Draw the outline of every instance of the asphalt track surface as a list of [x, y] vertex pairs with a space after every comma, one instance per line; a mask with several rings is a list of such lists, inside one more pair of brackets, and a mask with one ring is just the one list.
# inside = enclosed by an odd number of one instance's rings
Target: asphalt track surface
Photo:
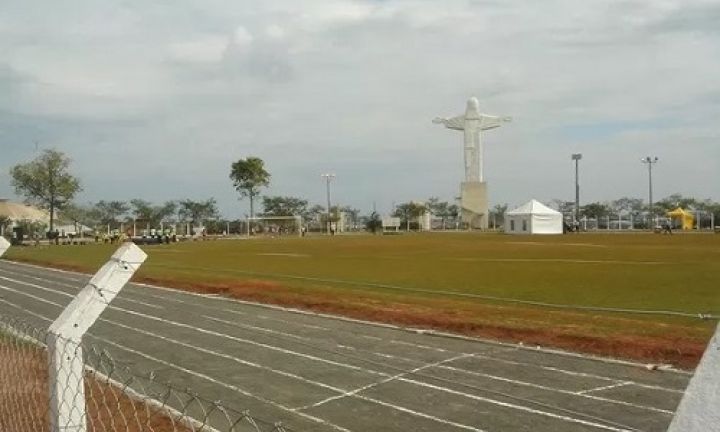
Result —
[[[209, 400], [220, 400], [237, 411], [248, 410], [255, 417], [270, 422], [281, 421], [291, 431], [522, 431], [545, 432], [584, 431], [665, 431], [691, 376], [688, 372], [672, 370], [651, 371], [638, 364], [515, 345], [440, 335], [314, 314], [143, 285], [128, 284], [89, 332], [84, 342], [106, 349], [116, 361], [131, 365], [139, 375], [153, 371], [161, 379], [186, 387]], [[0, 317], [17, 317], [45, 329], [90, 277], [0, 260]]]

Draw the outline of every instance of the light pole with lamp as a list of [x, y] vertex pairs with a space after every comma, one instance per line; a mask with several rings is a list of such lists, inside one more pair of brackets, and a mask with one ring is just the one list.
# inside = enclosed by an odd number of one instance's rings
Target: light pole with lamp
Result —
[[574, 222], [574, 226], [579, 222], [580, 202], [580, 197], [579, 174], [579, 162], [582, 158], [582, 154], [578, 153], [571, 155], [571, 160], [575, 161], [575, 203]]
[[331, 224], [331, 208], [330, 185], [331, 181], [337, 176], [335, 174], [327, 173], [320, 176], [326, 180], [326, 187], [327, 209], [327, 222], [326, 229], [328, 234], [330, 234]]
[[[656, 157], [647, 156], [643, 158], [642, 157], [641, 162], [647, 165], [648, 169], [649, 189], [649, 213], [650, 211], [651, 222], [654, 215], [653, 200], [652, 172], [652, 166], [658, 162], [660, 158]], [[654, 229], [653, 225], [650, 229]]]

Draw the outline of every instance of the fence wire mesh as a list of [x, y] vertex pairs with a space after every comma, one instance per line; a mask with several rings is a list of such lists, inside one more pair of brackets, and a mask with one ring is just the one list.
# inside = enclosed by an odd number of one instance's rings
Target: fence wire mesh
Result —
[[160, 380], [152, 372], [146, 375], [136, 374], [131, 368], [112, 359], [107, 352], [84, 342], [78, 350], [75, 344], [67, 344], [68, 348], [61, 353], [67, 360], [80, 355], [85, 366], [83, 378], [84, 397], [78, 397], [71, 383], [75, 377], [70, 375], [63, 377], [67, 384], [60, 381], [62, 388], [56, 389], [61, 396], [60, 406], [65, 404], [72, 410], [83, 413], [88, 429], [78, 429], [76, 425], [63, 424], [51, 426], [53, 415], [49, 397], [52, 384], [48, 365], [47, 332], [20, 320], [0, 315], [0, 432], [45, 432], [85, 430], [92, 432], [292, 432], [280, 423], [268, 422], [252, 416], [250, 412], [229, 408], [221, 402], [207, 400], [187, 389], [182, 389]]

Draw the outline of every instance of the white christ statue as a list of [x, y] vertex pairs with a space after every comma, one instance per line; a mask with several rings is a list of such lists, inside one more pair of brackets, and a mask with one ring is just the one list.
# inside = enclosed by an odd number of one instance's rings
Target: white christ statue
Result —
[[503, 122], [507, 122], [511, 121], [511, 117], [502, 117], [483, 114], [479, 112], [479, 103], [477, 98], [473, 97], [468, 100], [465, 114], [451, 118], [434, 118], [433, 123], [442, 124], [451, 129], [464, 131], [464, 146], [465, 182], [483, 182], [483, 152], [481, 136], [481, 131], [497, 128], [501, 126]]

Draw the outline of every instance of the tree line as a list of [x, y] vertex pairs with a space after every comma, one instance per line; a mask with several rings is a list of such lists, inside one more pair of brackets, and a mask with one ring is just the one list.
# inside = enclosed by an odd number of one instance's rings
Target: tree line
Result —
[[[64, 220], [88, 226], [116, 226], [121, 223], [140, 222], [156, 227], [162, 223], [190, 223], [194, 225], [229, 223], [221, 220], [215, 199], [195, 200], [186, 199], [154, 203], [141, 199], [134, 199], [127, 201], [101, 201], [85, 205], [76, 204], [73, 200], [82, 189], [80, 180], [70, 173], [71, 160], [61, 152], [50, 149], [44, 151], [32, 161], [16, 165], [9, 170], [16, 194], [24, 196], [27, 202], [47, 210], [50, 216], [49, 231], [54, 231], [57, 211], [61, 213]], [[261, 196], [261, 189], [269, 187], [271, 178], [261, 158], [251, 156], [231, 163], [229, 177], [240, 198], [249, 200], [251, 218], [256, 216], [255, 208], [258, 199], [262, 198], [262, 211], [259, 216], [300, 216], [307, 221], [338, 221], [341, 213], [346, 214], [350, 224], [376, 230], [382, 224], [377, 212], [362, 216], [358, 209], [348, 206], [334, 206], [329, 210], [320, 205], [313, 205], [303, 198], [288, 196]], [[428, 212], [440, 220], [443, 226], [450, 222], [457, 222], [460, 216], [460, 206], [431, 196], [424, 202], [408, 201], [394, 206], [392, 215], [401, 219], [401, 223], [408, 229], [420, 217]], [[594, 219], [617, 214], [648, 215], [651, 208], [640, 198], [624, 197], [612, 201], [587, 203], [580, 208], [580, 215]], [[699, 199], [678, 194], [673, 194], [654, 203], [652, 210], [653, 215], [659, 215], [678, 207], [695, 212], [711, 213], [720, 219], [720, 203], [707, 199]], [[489, 220], [492, 226], [501, 226], [508, 205], [497, 205], [490, 211]], [[574, 212], [574, 202], [557, 199], [552, 201], [555, 208], [568, 215]]]
[[[615, 200], [602, 202], [598, 201], [587, 203], [581, 206], [579, 213], [581, 217], [586, 217], [590, 219], [596, 219], [608, 216], [621, 215], [632, 215], [639, 218], [644, 215], [657, 216], [663, 216], [668, 212], [679, 207], [693, 213], [714, 214], [716, 218], [720, 218], [720, 203], [709, 199], [701, 199], [685, 196], [678, 193], [674, 193], [654, 203], [651, 210], [648, 203], [641, 198], [623, 197]], [[557, 210], [565, 214], [570, 214], [574, 212], [575, 202], [556, 199], [552, 201]]]
[[[85, 205], [76, 203], [74, 199], [82, 189], [80, 180], [70, 173], [71, 160], [63, 153], [53, 149], [44, 151], [32, 161], [16, 165], [9, 170], [16, 194], [25, 197], [26, 202], [49, 211], [49, 231], [54, 231], [58, 213], [64, 221], [91, 227], [104, 226], [116, 227], [122, 223], [141, 223], [156, 227], [163, 223], [189, 223], [195, 225], [230, 223], [230, 220], [221, 220], [216, 200], [212, 197], [204, 200], [171, 200], [160, 203], [153, 203], [144, 199], [120, 200], [103, 200]], [[349, 206], [333, 206], [328, 213], [324, 206], [310, 204], [308, 200], [289, 196], [260, 196], [261, 189], [269, 186], [271, 174], [266, 170], [262, 159], [253, 156], [231, 163], [229, 178], [241, 199], [248, 198], [250, 206], [250, 217], [261, 216], [300, 216], [307, 220], [317, 220], [329, 216], [332, 221], [337, 221], [343, 212], [354, 225], [359, 222], [359, 210]], [[263, 211], [256, 215], [255, 209], [258, 198], [262, 198]], [[1, 224], [8, 224], [8, 220], [0, 220]]]

